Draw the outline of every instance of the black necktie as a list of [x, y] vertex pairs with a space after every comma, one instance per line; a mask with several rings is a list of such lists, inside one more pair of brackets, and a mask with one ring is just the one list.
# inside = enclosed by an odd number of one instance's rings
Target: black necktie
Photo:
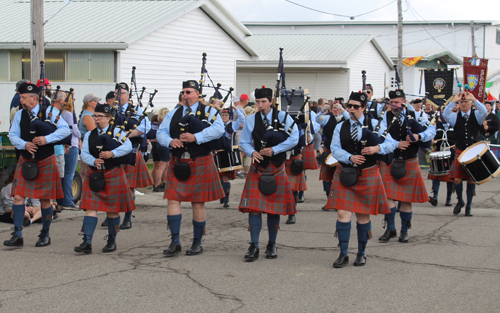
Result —
[[266, 117], [268, 116], [264, 116], [264, 122], [263, 120], [266, 131], [267, 129], [270, 125], [270, 122], [268, 118]]
[[354, 122], [352, 126], [353, 127], [351, 131], [351, 137], [353, 141], [357, 142], [358, 140], [358, 133], [357, 124], [359, 123], [355, 122]]

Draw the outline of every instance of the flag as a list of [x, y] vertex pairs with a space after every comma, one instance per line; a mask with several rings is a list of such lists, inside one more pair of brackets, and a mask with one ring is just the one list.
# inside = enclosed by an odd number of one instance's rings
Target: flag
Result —
[[487, 94], [487, 101], [496, 101], [499, 100], [494, 97], [494, 95], [493, 97], [489, 91]]
[[418, 57], [412, 57], [403, 59], [402, 63], [409, 67], [410, 67], [418, 63], [423, 57], [424, 56], [420, 56]]
[[473, 60], [473, 58], [464, 57], [463, 65], [464, 75], [464, 83], [469, 86], [469, 90], [474, 96], [476, 98], [480, 100], [484, 99], [485, 93], [486, 82], [488, 61], [487, 59], [478, 59]]
[[426, 92], [429, 93], [429, 97], [438, 101], [445, 101], [453, 95], [454, 75], [454, 71], [450, 69], [441, 69], [439, 70], [430, 69], [424, 70], [425, 88]]

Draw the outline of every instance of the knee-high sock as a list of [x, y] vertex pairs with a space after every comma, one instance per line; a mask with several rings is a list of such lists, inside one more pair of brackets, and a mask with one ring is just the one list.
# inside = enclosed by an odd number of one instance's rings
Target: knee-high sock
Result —
[[410, 227], [410, 222], [412, 218], [412, 212], [400, 212], [401, 224], [401, 232], [407, 232], [409, 227]]
[[18, 237], [22, 238], [22, 231], [24, 218], [25, 210], [25, 205], [18, 205], [12, 204], [13, 220], [15, 229], [15, 233]]
[[89, 216], [85, 216], [83, 220], [82, 233], [83, 231], [84, 237], [84, 241], [90, 244], [92, 243], [92, 238], [96, 228], [98, 222], [98, 218], [97, 217]]
[[453, 186], [454, 186], [453, 182], [447, 182], [447, 195], [446, 199], [448, 200], [451, 199], [452, 194], [453, 190]]
[[279, 228], [280, 219], [280, 215], [271, 214], [267, 214], [267, 222], [269, 237], [269, 243], [275, 244], [276, 242], [278, 232]]
[[109, 218], [108, 216], [108, 241], [112, 243], [115, 243], [116, 241], [116, 237], [118, 230], [119, 232], [120, 216], [119, 216], [115, 218]]
[[467, 206], [470, 207], [471, 205], [474, 194], [474, 193], [476, 186], [475, 184], [467, 184], [466, 194], [467, 196]]
[[230, 182], [224, 182], [223, 185], [223, 187], [225, 194], [226, 201], [229, 201], [229, 197], [231, 185]]
[[391, 208], [391, 213], [385, 214], [385, 219], [387, 223], [387, 228], [390, 230], [396, 230], [395, 225], [395, 221], [396, 207], [392, 207], [394, 208]]
[[[124, 223], [126, 221], [131, 221], [132, 213], [132, 211], [128, 211], [130, 212], [126, 212], [124, 216], [124, 221], [123, 219]], [[135, 196], [132, 197], [134, 201], [135, 203]]]
[[42, 219], [42, 229], [46, 235], [47, 236], [49, 236], [49, 231], [53, 216], [53, 209], [52, 205], [48, 208], [43, 208], [41, 209]]
[[357, 223], [357, 227], [358, 247], [358, 254], [360, 254], [365, 255], [365, 251], [367, 244], [368, 241], [371, 237], [371, 221], [365, 224], [361, 224]]
[[296, 191], [292, 191], [295, 203], [295, 205], [297, 205], [298, 197], [298, 192]]
[[177, 214], [179, 215], [167, 215], [167, 219], [169, 230], [170, 228], [171, 236], [171, 240], [177, 244], [180, 244], [180, 237], [179, 239], [180, 230], [181, 226], [182, 214]]
[[332, 183], [331, 181], [323, 181], [323, 184], [324, 190], [328, 198], [331, 189]]
[[202, 238], [205, 232], [206, 221], [200, 222], [194, 220], [192, 221], [193, 225], [193, 236], [194, 238], [193, 243], [197, 243], [201, 244]]
[[440, 181], [437, 179], [433, 179], [432, 182], [432, 190], [434, 194], [434, 197], [437, 198], [438, 196], [439, 189], [440, 185]]
[[[304, 197], [304, 191], [299, 191], [298, 194], [298, 198], [300, 198]], [[304, 178], [305, 176], [305, 180], [307, 183], [307, 177], [305, 174]]]
[[462, 182], [458, 184], [454, 184], [455, 189], [456, 191], [457, 197], [459, 202], [463, 202], [462, 194], [463, 190], [463, 186]]
[[348, 251], [348, 247], [349, 243], [351, 226], [351, 222], [344, 223], [337, 220], [336, 225], [336, 229], [337, 235], [340, 245], [341, 253], [345, 255], [347, 255]]
[[262, 214], [249, 214], [248, 223], [249, 221], [249, 230], [251, 238], [251, 242], [256, 245], [257, 249], [259, 245], [259, 239], [262, 226]]

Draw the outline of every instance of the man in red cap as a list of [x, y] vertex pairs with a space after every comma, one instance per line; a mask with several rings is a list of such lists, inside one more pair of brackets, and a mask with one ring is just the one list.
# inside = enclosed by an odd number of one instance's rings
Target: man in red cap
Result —
[[45, 97], [45, 102], [43, 98], [39, 100], [41, 101], [39, 102], [43, 105], [41, 106], [49, 106], [51, 103], [52, 93], [51, 91], [52, 87], [50, 81], [46, 78], [44, 78], [43, 83], [43, 87], [42, 85], [42, 81], [39, 79], [36, 84], [36, 85], [42, 92], [42, 93]]
[[249, 102], [249, 96], [246, 94], [242, 94], [240, 97], [240, 104], [243, 108], [247, 106]]

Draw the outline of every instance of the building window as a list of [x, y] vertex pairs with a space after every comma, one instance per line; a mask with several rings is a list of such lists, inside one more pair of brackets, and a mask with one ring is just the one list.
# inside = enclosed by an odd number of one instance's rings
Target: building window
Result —
[[[65, 81], [65, 53], [63, 52], [45, 51], [44, 68], [44, 77], [48, 78], [50, 81], [59, 82]], [[35, 79], [30, 78], [31, 72], [31, 63], [30, 52], [21, 52], [21, 58], [22, 64], [21, 71], [22, 79], [25, 79], [33, 81], [37, 81], [39, 78]]]
[[67, 56], [68, 72], [67, 81], [76, 82], [114, 82], [114, 53], [111, 51], [68, 51]]

